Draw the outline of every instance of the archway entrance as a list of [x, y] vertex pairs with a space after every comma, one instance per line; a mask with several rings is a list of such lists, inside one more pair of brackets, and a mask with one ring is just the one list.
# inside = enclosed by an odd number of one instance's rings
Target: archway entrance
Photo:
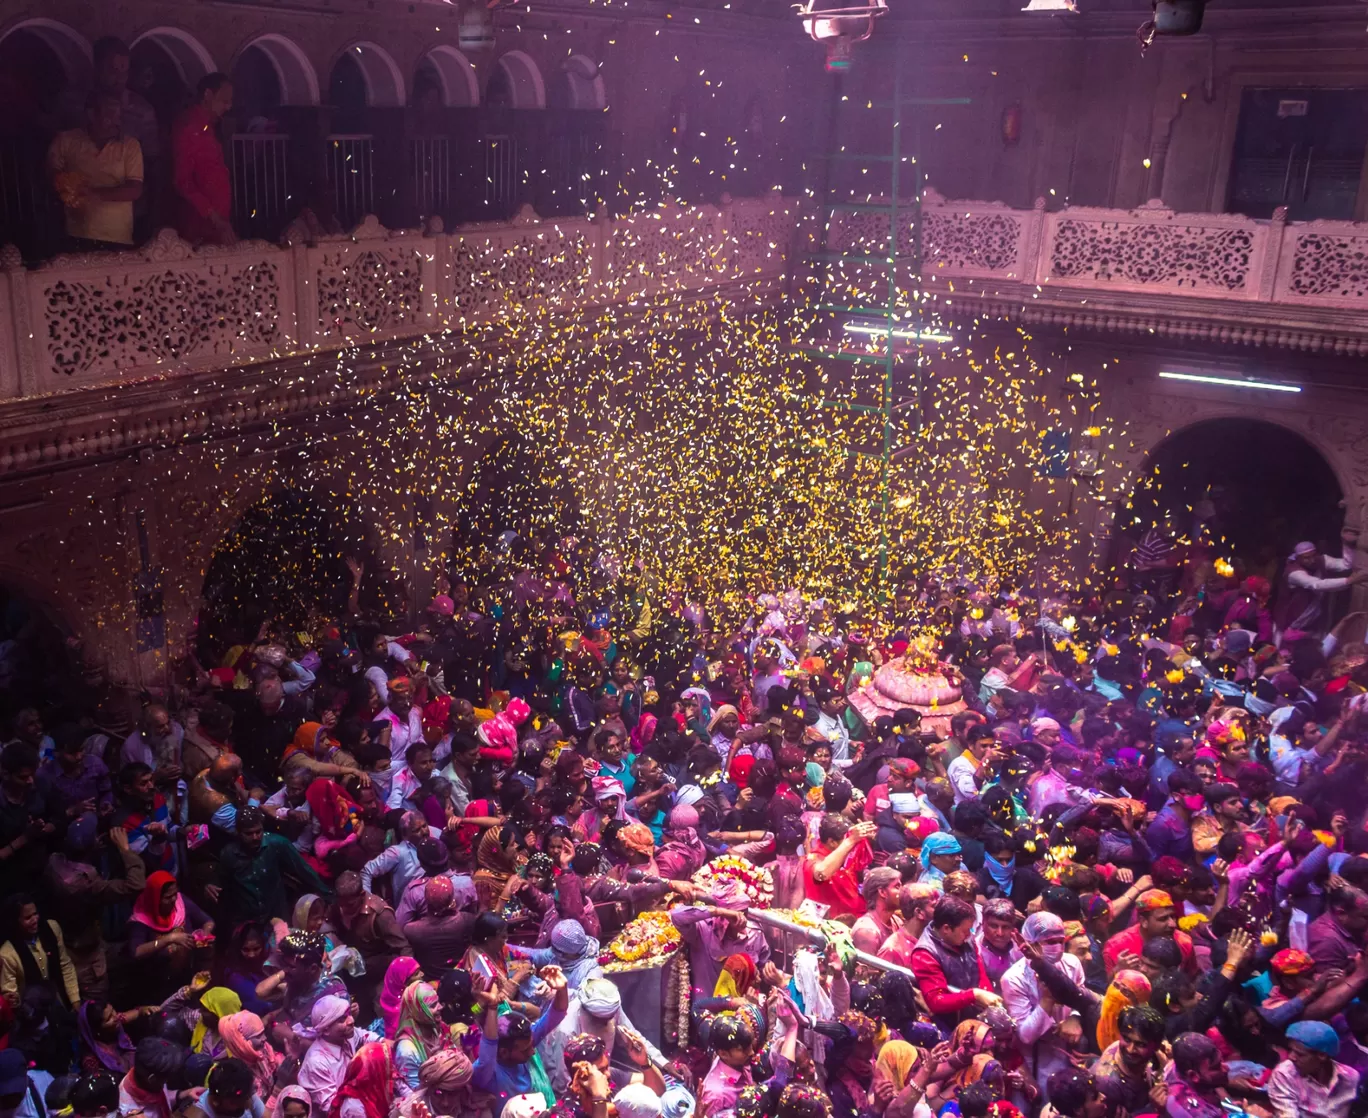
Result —
[[70, 639], [73, 635], [64, 620], [53, 610], [13, 586], [0, 581], [0, 735], [8, 736], [14, 716], [21, 708], [35, 707], [48, 716], [54, 708], [62, 707], [65, 718], [88, 705], [89, 696], [80, 656]]
[[[230, 647], [255, 641], [264, 626], [279, 635], [315, 631], [320, 623], [346, 615], [352, 579], [347, 560], [359, 558], [368, 573], [376, 567], [359, 534], [303, 493], [284, 490], [270, 494], [248, 509], [216, 548], [203, 581], [203, 600], [198, 629], [198, 650], [202, 664], [217, 665]], [[359, 608], [391, 613], [394, 605], [377, 574], [363, 576]]]
[[511, 433], [489, 448], [475, 465], [453, 530], [452, 575], [477, 581], [490, 574], [500, 559], [512, 558], [515, 563], [529, 564], [546, 548], [577, 532], [580, 521], [578, 499], [562, 459], [520, 432]]
[[1234, 562], [1241, 573], [1274, 575], [1298, 540], [1312, 540], [1337, 555], [1339, 531], [1344, 521], [1341, 484], [1324, 456], [1302, 436], [1277, 424], [1256, 419], [1224, 418], [1200, 421], [1169, 436], [1149, 453], [1130, 507], [1118, 511], [1116, 558], [1123, 562], [1132, 545], [1152, 527], [1168, 522], [1187, 539], [1207, 538], [1217, 554]]

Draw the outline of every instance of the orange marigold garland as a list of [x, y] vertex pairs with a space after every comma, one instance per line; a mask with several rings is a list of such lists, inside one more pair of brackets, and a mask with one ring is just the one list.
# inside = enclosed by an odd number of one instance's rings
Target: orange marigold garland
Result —
[[692, 884], [705, 896], [726, 896], [734, 891], [738, 884], [744, 891], [751, 907], [770, 908], [774, 895], [773, 881], [769, 870], [736, 855], [724, 855], [704, 865], [692, 878]]
[[608, 945], [599, 957], [605, 973], [611, 973], [645, 969], [660, 965], [678, 950], [682, 939], [668, 912], [648, 911], [635, 918]]

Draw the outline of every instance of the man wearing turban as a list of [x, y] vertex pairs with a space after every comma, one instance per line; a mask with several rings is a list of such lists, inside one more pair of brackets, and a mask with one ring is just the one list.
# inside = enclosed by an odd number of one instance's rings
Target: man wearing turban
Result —
[[1300, 1015], [1304, 1006], [1315, 1000], [1326, 988], [1331, 977], [1328, 972], [1317, 978], [1314, 973], [1317, 964], [1310, 955], [1298, 949], [1287, 948], [1277, 952], [1270, 961], [1269, 968], [1274, 983], [1261, 1008], [1267, 1016], [1284, 1007], [1290, 1007], [1280, 1019], [1270, 1019], [1270, 1023], [1279, 1024]]
[[412, 681], [407, 675], [388, 679], [384, 692], [387, 696], [387, 705], [377, 714], [377, 720], [388, 721], [392, 726], [390, 741], [391, 758], [390, 771], [396, 773], [405, 766], [407, 749], [412, 745], [424, 741], [421, 711], [415, 707]]
[[[1138, 969], [1139, 958], [1148, 939], [1156, 937], [1172, 937], [1179, 947], [1182, 957], [1182, 969], [1195, 978], [1198, 972], [1193, 943], [1189, 935], [1177, 928], [1175, 904], [1170, 895], [1162, 890], [1151, 889], [1141, 893], [1135, 904], [1137, 918], [1136, 923], [1108, 939], [1103, 950], [1104, 960], [1109, 977], [1121, 966]], [[1123, 964], [1121, 956], [1134, 956]]]
[[[565, 1050], [574, 1038], [589, 1035], [599, 1038], [610, 1056], [618, 1045], [621, 1034], [641, 1035], [622, 1008], [621, 997], [617, 987], [611, 980], [601, 977], [591, 977], [582, 983], [571, 999], [565, 1018], [555, 1030], [543, 1041], [538, 1050], [557, 1095], [562, 1095], [568, 1087], [571, 1073], [566, 1065]], [[662, 1053], [642, 1037], [650, 1061], [659, 1068], [667, 1062]]]
[[923, 869], [918, 882], [941, 888], [947, 874], [952, 873], [959, 869], [962, 863], [962, 847], [958, 839], [952, 834], [939, 831], [926, 836], [921, 846], [920, 859]]
[[295, 1026], [294, 1032], [311, 1043], [298, 1070], [297, 1083], [308, 1091], [318, 1113], [327, 1114], [345, 1078], [350, 1061], [362, 1044], [381, 1040], [377, 1035], [355, 1027], [347, 998], [326, 994], [314, 1003], [308, 1024]]

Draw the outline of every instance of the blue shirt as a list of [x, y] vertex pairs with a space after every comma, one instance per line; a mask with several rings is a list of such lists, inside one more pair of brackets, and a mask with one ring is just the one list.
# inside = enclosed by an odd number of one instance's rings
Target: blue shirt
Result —
[[1145, 841], [1155, 859], [1170, 854], [1182, 861], [1190, 861], [1195, 857], [1189, 821], [1181, 816], [1170, 800], [1158, 813], [1145, 832]]
[[[501, 1065], [497, 1058], [498, 1042], [487, 1038], [482, 1032], [477, 1056], [473, 1066], [472, 1084], [481, 1090], [496, 1094], [500, 1097], [495, 1110], [501, 1110], [511, 1096], [532, 1092], [532, 1077], [527, 1063]], [[539, 1046], [550, 1032], [556, 1028], [565, 1017], [565, 1011], [556, 1009], [553, 1001], [544, 1010], [532, 1027], [533, 1047]]]
[[621, 762], [616, 766], [606, 762], [600, 761], [599, 775], [617, 780], [622, 783], [627, 796], [630, 800], [635, 782], [631, 767], [637, 759], [635, 755], [626, 754]]
[[[415, 845], [406, 840], [402, 840], [387, 848], [364, 865], [361, 872], [362, 886], [368, 892], [373, 891], [372, 885], [374, 877], [392, 873], [392, 896], [402, 898], [409, 883], [423, 872]], [[434, 838], [440, 838], [442, 831], [429, 826], [429, 833]]]
[[1149, 775], [1149, 791], [1154, 794], [1157, 801], [1161, 803], [1167, 801], [1169, 795], [1167, 782], [1169, 776], [1180, 767], [1171, 757], [1161, 753], [1154, 762]]

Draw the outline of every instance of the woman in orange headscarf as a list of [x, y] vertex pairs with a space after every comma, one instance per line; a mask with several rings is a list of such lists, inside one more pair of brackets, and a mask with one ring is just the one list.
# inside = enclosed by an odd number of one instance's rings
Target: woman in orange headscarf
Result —
[[331, 736], [327, 728], [320, 722], [305, 722], [298, 728], [291, 743], [286, 746], [280, 765], [280, 771], [283, 778], [292, 769], [301, 767], [307, 770], [313, 778], [326, 778], [337, 780], [353, 776], [360, 778], [364, 784], [369, 781], [369, 776], [353, 765], [334, 763], [334, 753], [338, 744]]
[[1096, 1038], [1099, 1050], [1105, 1052], [1108, 1047], [1119, 1039], [1119, 1017], [1123, 1010], [1133, 1005], [1148, 1004], [1151, 988], [1149, 980], [1143, 973], [1133, 970], [1119, 970], [1113, 977], [1103, 998], [1096, 1030]]
[[277, 1089], [276, 1078], [284, 1058], [270, 1045], [263, 1020], [256, 1014], [246, 1010], [220, 1017], [218, 1031], [227, 1055], [239, 1059], [251, 1068], [256, 1086], [256, 1094], [266, 1103], [268, 1112]]
[[650, 876], [660, 876], [654, 857], [655, 849], [654, 837], [649, 827], [639, 822], [633, 822], [617, 831], [616, 840], [626, 856], [628, 865], [614, 867], [612, 874], [615, 878], [624, 879], [628, 869], [640, 869]]

